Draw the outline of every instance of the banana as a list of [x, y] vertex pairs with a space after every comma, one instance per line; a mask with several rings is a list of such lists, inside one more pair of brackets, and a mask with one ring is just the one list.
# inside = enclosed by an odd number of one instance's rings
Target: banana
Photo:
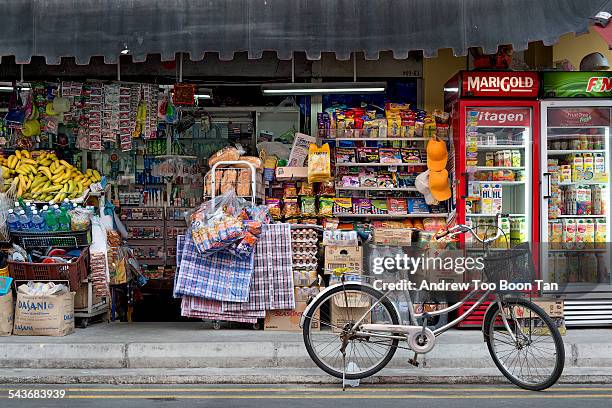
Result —
[[15, 155], [10, 155], [8, 159], [8, 167], [12, 169], [15, 169], [18, 159], [17, 158]]
[[101, 176], [99, 172], [97, 170], [93, 170], [93, 174], [95, 177], [96, 181], [100, 181], [101, 180]]
[[66, 174], [62, 172], [63, 173], [57, 172], [59, 173], [55, 173], [51, 179], [52, 182], [54, 183], [58, 183], [61, 178]]
[[45, 193], [49, 193], [56, 192], [62, 189], [62, 186], [60, 185], [53, 185], [44, 188], [40, 190]]
[[26, 150], [21, 150], [21, 153], [22, 157], [27, 158], [31, 158], [30, 152]]
[[23, 190], [28, 191], [29, 191], [32, 183], [32, 180], [28, 180], [26, 183], [25, 189]]
[[2, 168], [2, 177], [5, 179], [9, 179], [11, 175], [10, 174], [10, 168], [7, 167], [3, 165]]
[[15, 150], [15, 156], [16, 156], [19, 161], [22, 157], [21, 151], [17, 150]]
[[30, 158], [23, 158], [21, 162], [23, 163], [21, 164], [27, 164], [35, 166], [39, 165], [38, 164], [38, 162]]
[[43, 167], [39, 167], [38, 170], [44, 174], [48, 179], [50, 179], [54, 176], [53, 175], [49, 168], [45, 166], [41, 166]]
[[[54, 174], [58, 174], [58, 173], [63, 171], [64, 170], [64, 166], [60, 164], [59, 164], [55, 166], [55, 169], [51, 169], [52, 173]], [[55, 163], [57, 163], [56, 161]]]
[[64, 160], [59, 160], [59, 163], [65, 167], [68, 168], [72, 168], [73, 166], [69, 163]]

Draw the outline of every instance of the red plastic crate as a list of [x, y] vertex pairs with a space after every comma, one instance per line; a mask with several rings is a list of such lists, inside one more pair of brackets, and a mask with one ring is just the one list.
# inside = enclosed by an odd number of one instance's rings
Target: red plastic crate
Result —
[[89, 255], [89, 248], [84, 248], [76, 263], [38, 263], [18, 262], [8, 261], [9, 274], [14, 280], [35, 281], [47, 281], [64, 280], [68, 281], [72, 290], [78, 289], [81, 282], [86, 280], [88, 275]]

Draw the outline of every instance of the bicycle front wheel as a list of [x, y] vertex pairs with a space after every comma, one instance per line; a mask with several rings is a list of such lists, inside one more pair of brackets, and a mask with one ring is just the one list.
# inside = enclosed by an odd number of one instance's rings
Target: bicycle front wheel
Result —
[[[484, 332], [489, 351], [496, 365], [506, 378], [519, 387], [534, 391], [544, 390], [555, 384], [563, 371], [565, 358], [564, 344], [556, 324], [539, 306], [525, 299], [503, 299], [501, 311], [497, 303], [492, 306], [485, 317]], [[506, 327], [503, 317], [507, 323]]]
[[[390, 300], [382, 293], [371, 287], [357, 283], [348, 283], [338, 286], [313, 300], [314, 303], [305, 316], [303, 330], [303, 336], [306, 348], [313, 361], [323, 370], [334, 377], [350, 379], [361, 379], [373, 375], [386, 366], [396, 352], [398, 340], [374, 336], [367, 337], [353, 336], [350, 331], [354, 324], [365, 315], [362, 323], [390, 324], [399, 325], [399, 317]], [[376, 305], [369, 313], [368, 311], [372, 305]]]

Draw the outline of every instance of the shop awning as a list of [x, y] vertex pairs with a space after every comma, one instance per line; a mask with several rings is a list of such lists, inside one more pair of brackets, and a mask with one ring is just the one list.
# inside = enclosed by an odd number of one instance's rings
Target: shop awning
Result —
[[92, 56], [103, 56], [106, 62], [114, 64], [122, 51], [133, 56], [134, 61], [143, 61], [148, 54], [161, 54], [163, 60], [172, 60], [178, 52], [188, 53], [192, 60], [200, 60], [205, 52], [218, 52], [221, 59], [232, 59], [235, 52], [248, 52], [249, 58], [259, 58], [264, 51], [275, 51], [280, 59], [290, 59], [293, 52], [305, 52], [309, 59], [319, 59], [322, 52], [335, 52], [337, 59], [349, 59], [352, 52], [364, 52], [366, 59], [376, 59], [380, 51], [391, 50], [396, 58], [407, 58], [409, 51], [422, 50], [426, 56], [433, 56], [440, 48], [452, 48], [457, 55], [465, 55], [469, 47], [482, 47], [485, 52], [495, 52], [499, 44], [512, 44], [516, 50], [527, 49], [528, 42], [541, 40], [548, 45], [555, 43], [560, 35], [571, 32], [580, 33], [587, 31], [590, 18], [600, 11], [612, 11], [612, 0], [286, 0], [19, 0], [0, 0], [0, 56], [14, 55], [18, 63], [28, 63], [32, 56], [44, 56], [48, 64], [58, 64], [61, 57], [75, 57], [77, 64], [87, 64]]

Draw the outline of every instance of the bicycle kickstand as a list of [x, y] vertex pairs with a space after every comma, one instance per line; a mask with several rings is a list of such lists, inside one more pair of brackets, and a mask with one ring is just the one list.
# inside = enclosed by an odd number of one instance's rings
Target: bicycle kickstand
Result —
[[416, 351], [413, 358], [408, 359], [409, 364], [413, 365], [413, 366], [417, 367], [419, 366], [419, 362], [417, 360], [418, 354]]
[[[423, 320], [422, 331], [421, 335], [425, 338], [425, 330], [427, 327], [428, 320], [430, 315], [426, 312], [424, 312], [423, 315]], [[417, 358], [419, 353], [415, 352], [413, 358], [408, 360], [409, 363], [414, 366], [417, 367], [419, 366], [419, 361], [418, 363]]]

